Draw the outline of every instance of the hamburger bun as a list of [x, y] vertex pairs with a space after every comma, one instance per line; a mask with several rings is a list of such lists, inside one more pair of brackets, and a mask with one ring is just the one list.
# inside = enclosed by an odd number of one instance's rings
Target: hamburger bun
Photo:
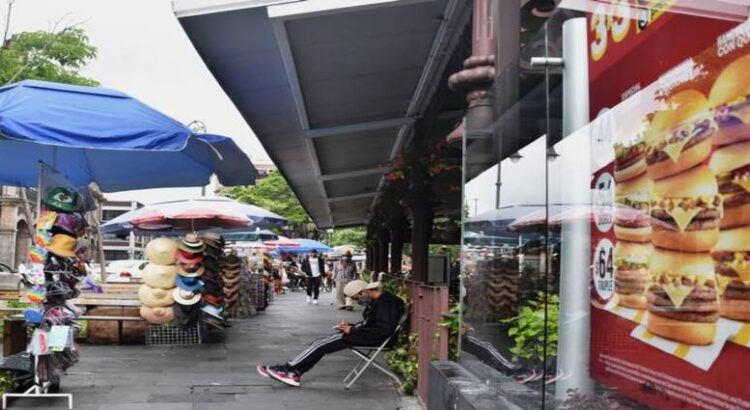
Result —
[[616, 168], [614, 171], [614, 177], [617, 182], [629, 180], [638, 176], [646, 172], [646, 165], [645, 156], [636, 162], [626, 167], [622, 168]]
[[670, 178], [655, 181], [654, 186], [654, 197], [659, 198], [682, 198], [714, 196], [718, 194], [718, 184], [714, 175], [707, 166], [702, 165], [693, 168], [685, 172]]
[[[744, 100], [750, 93], [750, 78], [747, 77], [750, 70], [750, 55], [746, 55], [737, 59], [725, 67], [714, 83], [710, 91], [708, 101], [710, 107], [714, 110], [721, 106], [730, 105], [734, 102], [740, 100]], [[750, 140], [750, 125], [744, 121], [738, 124], [733, 124], [729, 126], [722, 126], [720, 116], [717, 114], [717, 122], [719, 125], [719, 129], [714, 138], [714, 144], [719, 145], [731, 144], [739, 141]]]
[[652, 275], [657, 275], [661, 273], [667, 273], [671, 275], [688, 276], [694, 276], [702, 278], [711, 278], [715, 276], [714, 260], [709, 253], [688, 253], [656, 248], [650, 260], [649, 269]]
[[[651, 241], [652, 227], [651, 229], [647, 207], [645, 210], [637, 209], [624, 205], [618, 205], [616, 209], [614, 231], [617, 239], [623, 241], [638, 242], [642, 243]], [[653, 190], [653, 182], [644, 172], [641, 175], [635, 178], [616, 184], [615, 191], [616, 198], [623, 198], [648, 204]]]
[[750, 300], [733, 299], [729, 299], [724, 296], [720, 297], [720, 315], [727, 318], [746, 322], [750, 322]]
[[750, 224], [750, 204], [746, 204], [741, 206], [729, 208], [724, 207], [724, 214], [721, 220], [720, 229], [729, 229]]
[[618, 241], [615, 246], [614, 253], [614, 258], [622, 258], [647, 263], [651, 258], [655, 248], [650, 244], [636, 243], [624, 241]]
[[650, 332], [656, 335], [679, 342], [692, 345], [709, 345], [713, 342], [716, 336], [716, 322], [690, 322], [677, 320], [663, 317], [649, 312], [647, 316], [647, 327]]
[[645, 310], [647, 306], [647, 299], [645, 294], [628, 294], [628, 295], [617, 293], [616, 296], [617, 300], [616, 301], [618, 305], [632, 309]]
[[710, 251], [718, 240], [719, 236], [719, 230], [718, 226], [712, 229], [692, 231], [684, 231], [665, 229], [655, 224], [652, 228], [652, 241], [655, 246], [666, 249], [689, 253], [696, 252], [706, 252]]
[[746, 226], [738, 228], [725, 230], [721, 231], [718, 242], [716, 244], [713, 250], [718, 251], [746, 251], [750, 250], [750, 226]]
[[[664, 198], [684, 198], [713, 197], [718, 195], [718, 184], [716, 178], [705, 165], [701, 165], [669, 178], [657, 180], [654, 185], [654, 200], [657, 201]], [[686, 252], [709, 252], [718, 239], [719, 231], [719, 223], [714, 223], [713, 227], [701, 229], [680, 231], [671, 226], [665, 221], [654, 218], [652, 212], [652, 240], [655, 246], [668, 249]], [[717, 221], [713, 219], [708, 221]]]
[[696, 144], [683, 150], [676, 162], [674, 162], [670, 159], [666, 159], [647, 166], [648, 176], [655, 180], [666, 178], [684, 171], [693, 167], [701, 163], [710, 155], [712, 147], [712, 142], [710, 137]]
[[[742, 190], [738, 191], [734, 191], [737, 187], [730, 182], [733, 179], [732, 172], [750, 165], [750, 141], [731, 144], [720, 147], [713, 154], [709, 162], [709, 167], [714, 174], [722, 181], [726, 181], [720, 186], [720, 190], [724, 195], [725, 202], [729, 197], [734, 197], [736, 201], [731, 201], [724, 206], [724, 215], [721, 221], [721, 229], [727, 229], [746, 225], [750, 225], [750, 202], [748, 202], [746, 197], [750, 194]], [[736, 196], [741, 195], [744, 199]]]
[[623, 227], [615, 224], [614, 229], [615, 235], [618, 241], [625, 241], [641, 243], [649, 243], [652, 239], [653, 230], [651, 226], [639, 227]]
[[[668, 109], [657, 112], [652, 119], [652, 126], [653, 132], [649, 135], [648, 140], [652, 151], [656, 150], [658, 145], [671, 138], [676, 134], [686, 129], [692, 134], [694, 124], [701, 119], [705, 119], [709, 111], [709, 106], [706, 98], [701, 92], [693, 90], [684, 90], [673, 95], [666, 102]], [[666, 156], [656, 160], [647, 160], [647, 170], [650, 177], [655, 180], [668, 177], [684, 171], [695, 166], [703, 161], [710, 155], [712, 141], [703, 134], [696, 134], [685, 138], [691, 139], [700, 136], [705, 137], [695, 145], [687, 142], [676, 162]]]
[[713, 174], [717, 176], [728, 173], [746, 166], [750, 164], [750, 141], [720, 147], [714, 152], [709, 162], [709, 168]]
[[642, 174], [637, 178], [632, 178], [616, 184], [615, 191], [615, 197], [641, 197], [647, 202], [653, 190], [654, 183], [646, 174]]
[[646, 136], [647, 141], [650, 143], [660, 140], [668, 130], [682, 123], [684, 123], [696, 117], [703, 115], [707, 112], [709, 107], [707, 99], [701, 92], [694, 90], [685, 90], [677, 93], [668, 98], [666, 102], [666, 109], [660, 110], [655, 112], [649, 124]]

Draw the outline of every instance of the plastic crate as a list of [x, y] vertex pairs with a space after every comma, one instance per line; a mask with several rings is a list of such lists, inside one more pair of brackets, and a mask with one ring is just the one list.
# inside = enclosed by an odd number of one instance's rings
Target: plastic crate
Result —
[[200, 322], [189, 327], [185, 328], [170, 324], [163, 324], [157, 325], [153, 324], [149, 324], [146, 335], [146, 345], [151, 346], [196, 345], [201, 344], [201, 335]]

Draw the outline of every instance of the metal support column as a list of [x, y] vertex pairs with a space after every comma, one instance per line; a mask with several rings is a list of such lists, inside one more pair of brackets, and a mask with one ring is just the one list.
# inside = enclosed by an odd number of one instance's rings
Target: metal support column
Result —
[[[560, 288], [560, 314], [557, 370], [565, 375], [556, 384], [556, 399], [564, 399], [569, 389], [575, 388], [581, 393], [590, 393], [593, 384], [589, 376], [590, 314], [589, 278], [590, 250], [590, 224], [588, 220], [581, 219], [570, 221], [562, 225]], [[589, 102], [587, 36], [586, 18], [574, 18], [563, 23], [563, 137], [566, 138], [589, 123]], [[591, 161], [590, 144], [578, 144], [589, 151], [560, 157], [555, 161], [565, 175], [567, 187], [562, 192], [561, 203], [589, 204], [591, 199], [590, 189]], [[578, 135], [574, 138], [583, 138]]]

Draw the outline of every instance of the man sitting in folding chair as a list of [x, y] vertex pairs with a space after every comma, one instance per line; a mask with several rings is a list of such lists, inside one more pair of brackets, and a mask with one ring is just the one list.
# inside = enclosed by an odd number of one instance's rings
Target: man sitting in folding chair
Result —
[[[369, 361], [360, 369], [361, 363], [351, 372], [347, 380], [356, 372], [356, 377], [348, 384], [347, 389], [373, 360], [376, 354], [363, 353], [356, 347], [375, 347], [378, 354], [386, 346], [402, 324], [405, 308], [403, 301], [396, 296], [388, 292], [380, 290], [380, 282], [370, 283], [360, 280], [354, 280], [347, 284], [344, 291], [347, 296], [360, 302], [370, 302], [363, 314], [364, 319], [355, 325], [343, 321], [336, 326], [337, 332], [329, 336], [317, 339], [298, 355], [287, 363], [282, 365], [269, 366], [261, 365], [257, 367], [257, 372], [261, 375], [292, 386], [300, 386], [302, 375], [314, 367], [323, 356], [346, 349], [352, 349], [359, 357]], [[375, 364], [381, 370], [385, 370], [379, 365]]]

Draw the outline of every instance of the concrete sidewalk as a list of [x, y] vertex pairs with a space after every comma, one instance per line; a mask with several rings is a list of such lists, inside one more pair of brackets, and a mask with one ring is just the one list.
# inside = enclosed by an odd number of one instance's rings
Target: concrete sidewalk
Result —
[[[342, 379], [356, 363], [354, 355], [348, 352], [340, 352], [325, 358], [311, 371], [304, 376], [302, 388], [288, 387], [257, 375], [254, 367], [260, 363], [281, 363], [296, 354], [315, 338], [331, 333], [331, 328], [339, 318], [357, 322], [361, 317], [361, 308], [354, 312], [337, 311], [333, 305], [333, 293], [322, 293], [320, 305], [307, 305], [304, 293], [288, 293], [277, 298], [265, 312], [247, 320], [233, 322], [233, 327], [228, 329], [223, 343], [186, 347], [165, 348], [138, 346], [82, 346], [81, 360], [62, 381], [62, 391], [74, 393], [74, 409], [97, 410], [171, 410], [198, 409], [223, 410], [237, 409], [284, 410], [314, 410], [401, 409], [414, 406], [413, 401], [400, 397], [396, 388], [388, 378], [376, 371], [369, 371], [348, 391], [344, 390]], [[65, 400], [24, 399], [11, 402], [8, 408], [66, 408]]]

